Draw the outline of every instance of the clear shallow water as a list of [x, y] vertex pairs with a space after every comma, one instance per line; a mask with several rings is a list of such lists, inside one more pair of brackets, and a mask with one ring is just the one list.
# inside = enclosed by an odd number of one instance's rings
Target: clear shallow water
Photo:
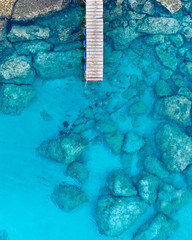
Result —
[[[89, 106], [93, 106], [96, 111], [101, 112], [103, 120], [110, 118], [116, 122], [118, 129], [124, 133], [131, 130], [145, 136], [154, 147], [154, 133], [156, 128], [161, 121], [153, 119], [150, 114], [156, 97], [153, 92], [153, 85], [159, 78], [159, 73], [164, 67], [159, 63], [151, 47], [142, 51], [142, 45], [145, 49], [144, 38], [133, 42], [129, 48], [123, 51], [115, 51], [110, 45], [110, 40], [106, 37], [105, 46], [105, 72], [104, 83], [88, 83], [86, 89], [81, 76], [49, 81], [36, 80], [35, 85], [37, 96], [28, 108], [19, 116], [13, 117], [0, 114], [0, 154], [1, 158], [0, 165], [0, 228], [6, 230], [10, 240], [62, 240], [101, 240], [112, 239], [99, 234], [95, 218], [95, 209], [98, 196], [106, 186], [106, 177], [111, 170], [121, 168], [120, 156], [115, 156], [100, 136], [96, 140], [91, 142], [83, 154], [83, 158], [87, 165], [90, 175], [88, 180], [82, 187], [88, 196], [89, 202], [68, 213], [61, 210], [51, 201], [50, 196], [54, 187], [63, 181], [77, 184], [75, 180], [65, 176], [65, 166], [48, 159], [39, 157], [36, 149], [44, 139], [45, 140], [58, 137], [63, 121], [67, 121], [72, 125], [75, 120], [83, 115], [85, 109]], [[140, 117], [140, 123], [138, 127], [133, 127], [133, 117], [128, 116], [127, 108], [133, 101], [122, 98], [121, 94], [127, 89], [130, 84], [132, 74], [137, 75], [140, 81], [137, 87], [140, 92], [136, 99], [142, 99], [148, 108], [148, 113]], [[179, 221], [180, 226], [172, 236], [170, 240], [192, 240], [192, 200], [173, 217]], [[132, 228], [116, 239], [123, 240], [131, 239], [132, 234], [148, 219], [154, 215], [154, 210], [151, 206], [147, 211], [136, 223]], [[132, 177], [140, 171], [137, 164], [138, 158], [136, 154], [129, 172]], [[156, 63], [148, 78], [144, 77], [142, 69], [152, 63]], [[91, 139], [99, 135], [94, 129], [88, 131], [83, 134]], [[175, 185], [183, 187], [183, 178], [178, 178]], [[49, 114], [48, 120], [42, 116], [44, 110]], [[145, 82], [148, 87], [144, 86]]]
[[[70, 78], [72, 79], [57, 80], [43, 83], [39, 78], [36, 82], [36, 86], [38, 93], [34, 102], [19, 116], [14, 117], [1, 114], [1, 118], [0, 133], [1, 133], [0, 152], [1, 159], [0, 164], [0, 213], [0, 225], [2, 229], [6, 229], [9, 235], [9, 239], [26, 240], [40, 239], [43, 240], [58, 240], [62, 239], [69, 240], [82, 240], [111, 239], [99, 234], [95, 220], [95, 209], [96, 201], [100, 191], [105, 185], [105, 179], [107, 174], [113, 169], [121, 167], [119, 156], [114, 156], [106, 145], [101, 141], [89, 145], [84, 156], [85, 160], [88, 160], [87, 166], [90, 171], [90, 177], [87, 183], [83, 187], [89, 198], [89, 202], [83, 205], [69, 213], [65, 213], [50, 201], [50, 195], [54, 186], [65, 180], [64, 172], [65, 168], [62, 164], [57, 163], [51, 160], [40, 158], [35, 150], [43, 140], [58, 136], [58, 129], [60, 129], [64, 120], [68, 120], [72, 123], [83, 111], [90, 103], [84, 96], [83, 92], [88, 91], [91, 86], [89, 82], [86, 90], [80, 79]], [[180, 226], [171, 239], [174, 240], [180, 239], [191, 240], [192, 216], [192, 200], [176, 214], [175, 218], [179, 220]], [[125, 132], [133, 128], [131, 124], [131, 120], [127, 116], [127, 105], [112, 115], [112, 117], [121, 131]], [[158, 122], [146, 116], [142, 116], [142, 125], [136, 130], [141, 134], [145, 134], [153, 139], [153, 132]], [[119, 86], [109, 86], [105, 81], [98, 84], [101, 90], [100, 94], [105, 94], [105, 92], [115, 91], [119, 97], [111, 100], [111, 105], [115, 104], [121, 100], [124, 105], [124, 101], [120, 96], [120, 90]], [[147, 212], [136, 225], [117, 239], [121, 240], [130, 239], [131, 235], [143, 221], [153, 214], [153, 209], [149, 209]], [[150, 109], [152, 107], [153, 99], [150, 87], [144, 95], [143, 99]], [[52, 117], [50, 121], [44, 121], [40, 113], [42, 110], [46, 110]], [[136, 167], [132, 165], [132, 174], [138, 173]], [[125, 53], [124, 61], [131, 59]], [[67, 181], [74, 183], [72, 179], [67, 178]], [[128, 75], [130, 69], [126, 68]], [[121, 68], [125, 69], [122, 64]], [[89, 132], [89, 136], [93, 134]]]

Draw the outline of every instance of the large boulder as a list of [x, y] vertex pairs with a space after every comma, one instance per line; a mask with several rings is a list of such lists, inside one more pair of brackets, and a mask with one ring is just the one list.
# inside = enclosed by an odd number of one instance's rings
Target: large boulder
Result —
[[1, 92], [1, 105], [0, 109], [1, 109], [3, 113], [8, 114], [15, 115], [20, 114], [23, 110], [25, 108], [28, 106], [34, 97], [35, 95], [35, 91], [33, 87], [29, 85], [22, 85], [20, 86], [12, 84], [3, 84]]
[[182, 5], [181, 1], [179, 0], [156, 0], [156, 1], [161, 3], [165, 8], [173, 14], [181, 9]]
[[163, 184], [159, 191], [157, 200], [156, 204], [157, 210], [164, 213], [165, 214], [170, 215], [168, 214], [173, 214], [177, 211], [184, 205], [186, 204], [190, 197], [191, 196], [189, 191], [185, 189], [177, 189], [175, 188], [171, 185], [167, 184]]
[[76, 160], [80, 156], [84, 149], [86, 145], [84, 139], [81, 138], [77, 135], [72, 135], [68, 136], [64, 136], [56, 139], [54, 139], [43, 141], [37, 149], [40, 155], [43, 157], [49, 158], [61, 163], [68, 164]]
[[49, 13], [61, 10], [67, 6], [71, 1], [72, 0], [40, 0], [42, 1], [36, 0], [18, 0], [15, 5], [14, 8], [13, 15], [12, 13], [12, 18], [15, 20], [25, 20], [43, 16], [47, 15]]
[[122, 132], [118, 131], [117, 132], [109, 134], [106, 134], [104, 135], [105, 139], [106, 142], [109, 147], [113, 153], [113, 154], [118, 155], [120, 154], [123, 143], [124, 138], [124, 134]]
[[107, 180], [108, 185], [111, 192], [114, 196], [122, 196], [126, 197], [130, 196], [137, 195], [137, 191], [135, 187], [133, 185], [127, 174], [122, 170], [114, 170], [108, 175]]
[[31, 58], [24, 56], [17, 56], [13, 55], [5, 60], [0, 66], [0, 82], [6, 83], [23, 84], [32, 84], [34, 80], [35, 76], [35, 72], [32, 66], [32, 62]]
[[169, 124], [162, 124], [158, 129], [156, 133], [156, 145], [161, 154], [162, 160], [170, 171], [177, 172], [182, 172], [191, 162], [192, 164], [192, 139], [189, 137], [183, 132], [178, 128]]
[[140, 216], [144, 213], [148, 206], [144, 201], [137, 197], [115, 197], [108, 195], [104, 195], [106, 196], [102, 196], [98, 199], [97, 208], [97, 221], [100, 232], [108, 236], [115, 237], [119, 236], [120, 235], [134, 224]]
[[191, 126], [192, 122], [191, 121], [191, 109], [192, 105], [191, 101], [187, 98], [183, 96], [172, 96], [170, 97], [166, 97], [161, 99], [157, 101], [155, 105], [154, 112], [156, 115], [164, 118], [168, 120], [176, 123], [184, 127]]
[[177, 228], [178, 227], [178, 223], [174, 220], [162, 214], [158, 214], [148, 222], [142, 226], [141, 227], [135, 235], [134, 234], [133, 240], [167, 240], [173, 233]]
[[138, 27], [138, 32], [140, 32], [150, 34], [173, 34], [177, 33], [180, 27], [180, 25], [177, 20], [173, 18], [159, 17], [153, 18], [155, 17], [147, 17]]
[[44, 52], [40, 52], [35, 58], [35, 66], [38, 74], [44, 79], [60, 79], [71, 76], [80, 74], [82, 66], [82, 51], [80, 50], [71, 50], [73, 51], [61, 52], [52, 52], [48, 53]]
[[23, 26], [15, 24], [13, 24], [10, 31], [9, 32], [7, 36], [10, 41], [13, 42], [33, 40], [38, 40], [45, 39], [43, 40], [49, 39], [50, 33], [50, 32], [49, 28], [43, 28], [37, 25], [31, 25]]
[[88, 199], [86, 195], [81, 188], [78, 187], [74, 185], [70, 185], [66, 183], [63, 184], [58, 186], [54, 189], [52, 196], [52, 199], [54, 203], [56, 203], [59, 208], [65, 211], [70, 211], [84, 203], [88, 201]]

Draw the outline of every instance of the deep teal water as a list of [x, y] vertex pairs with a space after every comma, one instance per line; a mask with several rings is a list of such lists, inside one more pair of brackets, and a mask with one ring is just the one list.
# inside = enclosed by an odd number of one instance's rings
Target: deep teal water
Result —
[[[89, 139], [90, 143], [82, 155], [90, 173], [89, 180], [82, 186], [89, 198], [89, 202], [68, 213], [61, 210], [51, 201], [50, 196], [55, 186], [63, 181], [76, 184], [75, 180], [65, 176], [66, 166], [48, 159], [40, 157], [36, 150], [42, 141], [52, 138], [57, 138], [62, 128], [62, 123], [67, 120], [71, 126], [77, 118], [81, 118], [87, 108], [91, 106], [94, 112], [101, 113], [100, 122], [111, 118], [117, 125], [119, 130], [124, 134], [131, 129], [140, 135], [145, 136], [148, 142], [154, 147], [154, 135], [157, 127], [162, 120], [155, 120], [151, 115], [156, 97], [154, 93], [154, 84], [159, 78], [159, 72], [164, 68], [157, 60], [155, 53], [151, 50], [151, 46], [143, 46], [144, 37], [141, 37], [130, 44], [128, 48], [116, 51], [110, 43], [110, 39], [105, 36], [105, 50], [104, 81], [99, 83], [88, 83], [86, 87], [81, 75], [47, 81], [37, 78], [35, 84], [37, 91], [37, 96], [28, 108], [26, 108], [20, 116], [7, 116], [0, 112], [0, 154], [1, 158], [0, 165], [0, 228], [7, 231], [9, 240], [99, 240], [114, 239], [101, 235], [98, 231], [95, 214], [96, 203], [101, 191], [106, 185], [106, 177], [112, 169], [122, 168], [120, 155], [116, 156], [112, 153], [109, 147], [95, 129], [95, 125], [81, 134]], [[174, 215], [174, 219], [178, 220], [179, 226], [170, 239], [175, 240], [192, 240], [192, 199]], [[129, 87], [133, 75], [139, 78], [137, 87], [138, 93], [135, 99], [140, 99], [146, 104], [148, 111], [137, 119], [128, 115], [128, 108], [133, 101], [122, 97], [122, 93]], [[116, 239], [121, 240], [129, 240], [140, 226], [155, 214], [154, 206], [151, 206], [132, 228]], [[131, 177], [141, 172], [142, 168], [138, 163], [139, 155], [135, 154], [131, 165], [128, 170]], [[180, 175], [174, 174], [169, 177], [175, 180], [175, 185], [179, 187], [186, 187], [183, 179]], [[147, 77], [143, 77], [142, 69], [146, 66], [156, 63]], [[42, 115], [42, 111], [46, 111], [50, 116], [50, 120], [46, 122]], [[144, 55], [140, 49], [143, 48]]]

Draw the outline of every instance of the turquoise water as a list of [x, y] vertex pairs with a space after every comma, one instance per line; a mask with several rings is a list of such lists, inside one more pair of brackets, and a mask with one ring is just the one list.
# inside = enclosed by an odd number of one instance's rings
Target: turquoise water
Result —
[[[122, 164], [123, 152], [123, 145], [118, 154], [114, 154], [105, 140], [105, 136], [99, 128], [100, 124], [105, 123], [110, 118], [124, 137], [130, 130], [145, 138], [145, 144], [151, 146], [154, 155], [162, 161], [162, 156], [156, 147], [155, 136], [159, 124], [166, 122], [170, 123], [186, 132], [187, 127], [182, 126], [176, 121], [162, 117], [156, 119], [153, 115], [155, 102], [160, 98], [154, 91], [156, 84], [162, 77], [162, 72], [167, 69], [157, 57], [154, 46], [146, 43], [146, 35], [141, 36], [129, 43], [117, 45], [123, 36], [115, 34], [116, 28], [122, 26], [122, 18], [117, 16], [105, 16], [105, 48], [104, 81], [97, 83], [88, 82], [86, 88], [82, 76], [82, 70], [79, 66], [79, 54], [71, 61], [72, 69], [68, 70], [66, 65], [66, 76], [59, 79], [45, 80], [38, 76], [33, 85], [36, 92], [36, 96], [28, 107], [24, 109], [20, 115], [13, 116], [0, 113], [0, 154], [1, 158], [0, 165], [0, 229], [5, 230], [9, 240], [93, 240], [100, 240], [113, 239], [124, 240], [131, 239], [142, 225], [154, 217], [156, 213], [154, 201], [129, 229], [116, 238], [103, 235], [99, 232], [96, 219], [96, 209], [98, 197], [107, 192], [106, 178], [112, 170], [124, 169], [128, 178], [132, 178], [135, 186], [135, 179], [143, 174], [144, 155], [141, 151], [135, 151], [128, 165]], [[83, 184], [65, 174], [67, 166], [52, 159], [40, 156], [37, 149], [43, 141], [65, 136], [63, 124], [66, 120], [69, 124], [70, 132], [88, 139], [86, 146], [81, 155], [76, 161], [83, 162], [89, 172], [88, 180]], [[60, 209], [52, 199], [53, 188], [63, 182], [76, 185], [83, 189], [89, 201], [68, 212]], [[190, 198], [183, 207], [179, 207], [171, 217], [178, 221], [178, 227], [171, 236], [170, 240], [192, 240], [192, 202]], [[190, 190], [190, 186], [186, 183], [183, 173], [169, 173], [169, 177], [159, 180], [161, 182], [165, 181], [175, 187]], [[131, 105], [139, 100], [143, 101], [147, 110], [139, 114], [130, 114], [129, 110]], [[190, 90], [190, 76], [182, 75], [178, 66], [177, 70], [173, 71], [172, 76], [181, 75], [186, 85]], [[166, 80], [172, 90], [170, 96], [176, 96], [179, 88], [175, 85], [169, 76]], [[131, 85], [136, 90], [136, 94], [132, 97], [125, 92]], [[191, 16], [184, 11], [179, 13], [174, 17], [178, 19], [186, 15]], [[67, 61], [73, 49], [72, 43], [69, 50], [65, 52]], [[74, 126], [76, 121], [83, 122], [79, 131]], [[106, 5], [106, 15], [110, 12], [109, 9], [114, 7], [113, 3]], [[80, 39], [78, 35], [76, 49], [83, 53], [82, 47], [77, 48]], [[146, 235], [144, 240], [157, 239], [168, 239], [166, 238], [151, 238]], [[184, 60], [177, 54], [178, 62]], [[182, 45], [187, 47], [191, 40]], [[87, 127], [86, 122], [92, 121]]]

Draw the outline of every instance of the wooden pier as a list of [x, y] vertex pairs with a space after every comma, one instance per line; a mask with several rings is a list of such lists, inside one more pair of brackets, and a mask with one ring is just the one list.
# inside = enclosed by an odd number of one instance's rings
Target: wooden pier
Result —
[[85, 75], [86, 81], [102, 81], [103, 79], [103, 0], [86, 0], [86, 70]]

